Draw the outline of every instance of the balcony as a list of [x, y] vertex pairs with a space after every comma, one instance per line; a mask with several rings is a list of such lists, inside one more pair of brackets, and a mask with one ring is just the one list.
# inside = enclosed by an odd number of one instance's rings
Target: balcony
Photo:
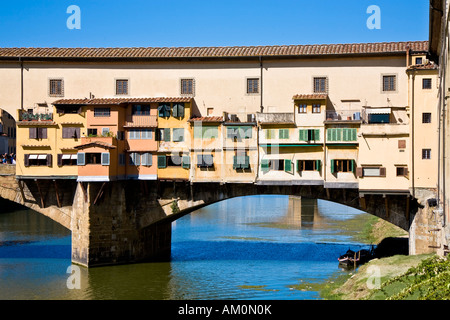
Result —
[[355, 121], [357, 122], [362, 120], [361, 114], [361, 110], [357, 109], [353, 110], [349, 110], [331, 111], [326, 111], [326, 122], [341, 121]]
[[266, 125], [274, 124], [289, 125], [293, 125], [295, 124], [294, 113], [256, 113], [256, 120], [259, 124]]
[[157, 116], [153, 115], [129, 115], [131, 116], [127, 116], [124, 126], [125, 127], [131, 128], [136, 127], [148, 127], [152, 128], [153, 127], [157, 127]]

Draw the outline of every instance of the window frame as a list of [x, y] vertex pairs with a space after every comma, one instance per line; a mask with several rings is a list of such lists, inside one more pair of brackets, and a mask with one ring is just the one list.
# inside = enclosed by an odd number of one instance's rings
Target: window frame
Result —
[[[315, 93], [328, 93], [329, 85], [329, 81], [327, 76], [314, 76], [312, 80], [312, 91]], [[324, 83], [320, 83], [323, 79]]]
[[[382, 74], [381, 77], [381, 92], [384, 93], [396, 93], [398, 89], [398, 75], [396, 74]], [[394, 80], [393, 84], [389, 83], [388, 82], [389, 87], [386, 87], [385, 85], [386, 83], [385, 78], [389, 78], [387, 77], [391, 78], [391, 76]], [[391, 85], [393, 85], [393, 89], [390, 88]]]
[[[183, 96], [194, 96], [195, 94], [195, 78], [181, 78], [180, 81], [180, 94]], [[188, 83], [186, 86], [185, 83]]]
[[431, 148], [423, 148], [422, 151], [422, 160], [430, 160], [431, 158]]
[[431, 123], [432, 119], [432, 113], [430, 112], [423, 112], [422, 115], [422, 123], [425, 124]]
[[[64, 95], [64, 79], [62, 78], [49, 78], [48, 85], [49, 85], [48, 90], [48, 95], [51, 97], [63, 97]], [[52, 82], [53, 82], [56, 81], [60, 82], [60, 92], [52, 92], [52, 90], [54, 87], [52, 86]]]
[[[115, 81], [115, 95], [118, 96], [128, 96], [130, 93], [130, 82], [128, 78], [116, 78]], [[121, 87], [122, 92], [119, 92], [119, 82], [120, 82], [126, 83], [126, 94], [123, 87], [123, 83], [122, 85], [122, 89]]]
[[99, 117], [106, 118], [111, 116], [111, 108], [109, 107], [95, 107], [94, 110], [94, 117]]
[[[260, 89], [260, 78], [258, 77], [249, 77], [247, 78], [246, 79], [246, 94], [249, 95], [259, 95], [261, 90]], [[256, 81], [256, 92], [255, 90], [255, 86], [254, 82]]]
[[425, 90], [431, 90], [432, 88], [432, 78], [423, 78], [422, 81], [422, 89]]

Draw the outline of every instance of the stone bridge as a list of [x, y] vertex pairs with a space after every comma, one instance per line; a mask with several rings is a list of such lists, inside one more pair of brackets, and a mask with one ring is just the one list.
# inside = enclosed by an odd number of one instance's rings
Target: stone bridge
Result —
[[292, 195], [331, 201], [359, 209], [386, 220], [410, 232], [410, 254], [415, 254], [435, 251], [439, 245], [438, 237], [439, 225], [435, 220], [433, 208], [429, 206], [429, 202], [412, 198], [410, 194], [382, 192], [366, 194], [357, 189], [327, 189], [322, 186], [235, 184], [146, 181], [133, 180], [102, 183], [85, 183], [74, 180], [42, 179], [17, 180], [15, 176], [15, 165], [2, 165], [0, 169], [0, 196], [5, 199], [20, 204], [43, 214], [72, 231], [72, 262], [88, 267], [114, 264], [161, 260], [170, 259], [171, 237], [171, 223], [186, 214], [201, 207], [223, 200], [241, 196], [269, 194]]

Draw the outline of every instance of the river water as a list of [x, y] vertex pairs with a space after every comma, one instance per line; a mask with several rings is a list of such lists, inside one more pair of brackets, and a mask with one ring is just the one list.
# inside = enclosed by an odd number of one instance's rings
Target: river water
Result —
[[355, 240], [354, 235], [361, 231], [369, 215], [354, 209], [326, 201], [274, 195], [235, 198], [217, 203], [195, 211], [175, 221], [172, 227], [172, 254], [170, 262], [136, 264], [71, 270], [71, 235], [69, 231], [51, 220], [30, 210], [0, 213], [0, 299], [87, 299], [201, 300], [289, 300], [293, 299], [302, 300], [320, 299], [319, 292], [315, 291], [315, 285], [346, 271], [338, 268], [337, 257], [350, 249], [368, 248], [368, 245]]

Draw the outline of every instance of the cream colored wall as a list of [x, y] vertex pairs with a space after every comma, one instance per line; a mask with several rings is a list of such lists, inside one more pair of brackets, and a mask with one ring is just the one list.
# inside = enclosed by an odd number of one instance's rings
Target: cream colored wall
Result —
[[[437, 188], [438, 166], [438, 126], [439, 122], [437, 96], [438, 94], [438, 78], [437, 71], [419, 71], [415, 77], [414, 86], [415, 84], [414, 93], [414, 153], [414, 186], [422, 188]], [[422, 89], [422, 78], [432, 78], [432, 89]], [[422, 115], [425, 111], [431, 113], [431, 123], [422, 123]], [[422, 159], [422, 149], [431, 149], [431, 159]]]
[[[246, 78], [260, 78], [259, 60], [254, 62], [209, 62], [171, 63], [167, 62], [143, 63], [136, 62], [122, 63], [40, 63], [24, 62], [24, 107], [30, 107], [43, 102], [51, 103], [61, 97], [49, 97], [48, 92], [49, 78], [64, 78], [64, 98], [85, 98], [92, 94], [96, 97], [122, 97], [115, 95], [115, 79], [129, 79], [129, 97], [180, 96], [180, 78], [191, 78], [195, 80], [195, 99], [197, 107], [202, 115], [206, 115], [207, 108], [214, 108], [214, 115], [220, 115], [225, 111], [231, 113], [260, 111], [261, 94], [246, 94]], [[334, 107], [338, 109], [347, 108], [347, 104], [341, 100], [359, 99], [362, 105], [381, 106], [388, 104], [403, 106], [407, 104], [407, 80], [405, 72], [405, 56], [373, 58], [365, 57], [337, 58], [309, 58], [286, 61], [276, 61], [264, 62], [263, 79], [263, 103], [266, 113], [271, 106], [275, 112], [292, 112], [292, 98], [295, 94], [312, 93], [312, 77], [317, 76], [327, 76], [329, 80], [329, 97]], [[7, 109], [20, 107], [20, 72], [19, 63], [4, 63], [0, 64], [0, 108]], [[399, 87], [395, 93], [381, 93], [382, 74], [397, 74]]]

